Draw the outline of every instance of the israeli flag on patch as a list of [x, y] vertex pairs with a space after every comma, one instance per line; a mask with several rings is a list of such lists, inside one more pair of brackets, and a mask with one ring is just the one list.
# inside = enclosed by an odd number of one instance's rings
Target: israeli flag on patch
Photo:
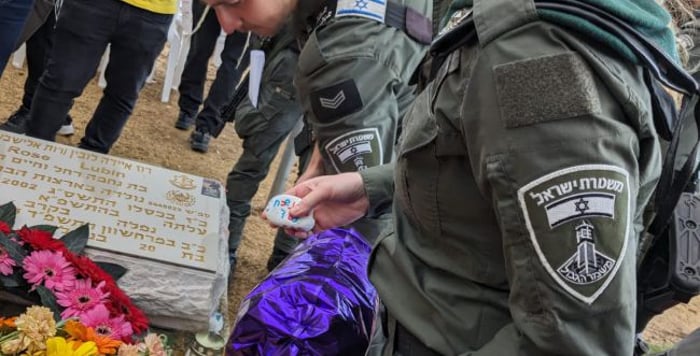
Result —
[[364, 17], [376, 21], [384, 23], [386, 8], [386, 0], [338, 0], [337, 4], [335, 17], [354, 16]]

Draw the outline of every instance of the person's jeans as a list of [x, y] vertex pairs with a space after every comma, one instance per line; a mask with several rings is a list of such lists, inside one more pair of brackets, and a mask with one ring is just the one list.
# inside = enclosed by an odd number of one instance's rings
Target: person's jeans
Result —
[[88, 82], [94, 75], [107, 45], [111, 45], [109, 63], [105, 72], [106, 86], [99, 104], [86, 128], [85, 134], [80, 143], [81, 148], [103, 153], [107, 153], [120, 134], [133, 109], [139, 93], [152, 69], [155, 60], [163, 48], [172, 16], [154, 13], [132, 6], [118, 0], [66, 0], [56, 24], [54, 42], [45, 71], [41, 78], [33, 100], [27, 130], [29, 136], [53, 141], [56, 134], [73, 103], [73, 99], [81, 94]]
[[33, 5], [33, 0], [0, 0], [0, 77], [16, 45], [24, 24]]
[[[247, 38], [247, 33], [236, 32], [226, 37], [224, 47], [221, 56], [222, 63], [217, 71], [216, 78], [211, 86], [202, 110], [198, 115], [199, 108], [203, 101], [204, 86], [209, 60], [213, 53], [221, 29], [214, 12], [210, 11], [198, 31], [193, 35], [192, 42], [180, 82], [178, 104], [181, 112], [190, 117], [197, 117], [197, 129], [211, 133], [214, 132], [221, 123], [221, 110], [232, 98], [235, 87], [240, 78], [242, 70], [247, 66], [247, 57], [241, 59]], [[193, 20], [195, 25], [203, 13], [204, 5], [196, 1], [193, 4]], [[238, 66], [239, 59], [243, 62]]]

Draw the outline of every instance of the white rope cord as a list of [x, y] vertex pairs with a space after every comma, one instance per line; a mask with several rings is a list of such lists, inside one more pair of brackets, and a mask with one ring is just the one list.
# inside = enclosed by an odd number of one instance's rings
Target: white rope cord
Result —
[[54, 5], [54, 15], [56, 20], [58, 20], [58, 18], [61, 8], [63, 4], [63, 0], [55, 0]]
[[[191, 36], [195, 34], [201, 27], [211, 8], [208, 4], [204, 10], [202, 14], [194, 28], [189, 32], [184, 32], [183, 35], [186, 36]], [[199, 0], [195, 0], [193, 1], [197, 1]]]

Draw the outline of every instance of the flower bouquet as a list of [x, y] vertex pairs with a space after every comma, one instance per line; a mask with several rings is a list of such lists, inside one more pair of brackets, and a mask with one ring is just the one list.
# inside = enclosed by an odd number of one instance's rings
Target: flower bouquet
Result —
[[[114, 281], [126, 273], [126, 269], [118, 265], [95, 262], [82, 254], [89, 238], [89, 228], [87, 224], [65, 234], [61, 239], [55, 239], [53, 235], [57, 228], [53, 226], [42, 225], [31, 227], [24, 226], [17, 230], [12, 229], [16, 214], [16, 207], [11, 203], [0, 206], [0, 291], [4, 291], [28, 300], [33, 304], [46, 306], [53, 313], [55, 322], [73, 319], [94, 331], [95, 336], [130, 342], [135, 334], [142, 334], [148, 327], [148, 322], [143, 312], [137, 308]], [[19, 318], [15, 323], [20, 330]]]
[[165, 356], [171, 354], [163, 342], [163, 337], [152, 333], [145, 336], [141, 342], [130, 344], [101, 334], [95, 329], [73, 319], [55, 321], [53, 312], [49, 308], [41, 306], [31, 306], [21, 316], [10, 318], [0, 318], [0, 355], [63, 356], [121, 355], [126, 356]]

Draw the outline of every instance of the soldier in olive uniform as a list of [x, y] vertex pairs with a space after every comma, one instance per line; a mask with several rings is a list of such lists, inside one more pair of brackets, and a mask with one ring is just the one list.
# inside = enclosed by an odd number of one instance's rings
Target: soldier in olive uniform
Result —
[[[395, 154], [394, 149], [399, 122], [415, 95], [415, 89], [409, 82], [414, 71], [423, 57], [432, 38], [432, 2], [424, 0], [276, 0], [206, 0], [215, 10], [224, 31], [251, 31], [260, 35], [275, 34], [284, 20], [291, 16], [295, 32], [302, 46], [294, 81], [305, 117], [311, 125], [315, 143], [311, 159], [300, 181], [319, 175], [358, 171], [391, 162]], [[389, 214], [379, 214], [356, 222], [352, 225], [370, 241], [374, 240], [381, 230], [390, 224]]]
[[265, 52], [266, 60], [262, 76], [258, 102], [254, 106], [247, 95], [235, 110], [235, 131], [243, 141], [243, 152], [227, 177], [227, 204], [230, 210], [229, 223], [229, 256], [232, 272], [236, 264], [237, 249], [240, 243], [245, 222], [251, 211], [251, 200], [257, 191], [260, 183], [268, 174], [270, 165], [283, 141], [301, 117], [301, 107], [297, 100], [293, 83], [293, 76], [299, 54], [298, 46], [295, 38], [287, 31], [282, 31], [276, 36], [264, 39], [256, 38], [252, 46]]
[[[370, 259], [369, 274], [387, 310], [382, 324], [388, 336], [383, 355], [632, 355], [635, 340], [636, 252], [644, 224], [643, 214], [660, 174], [660, 146], [652, 117], [652, 97], [634, 52], [612, 34], [571, 13], [551, 9], [565, 0], [552, 0], [550, 8], [537, 10], [532, 0], [475, 0], [472, 11], [457, 12], [461, 16], [469, 14], [466, 26], [449, 31], [433, 45], [437, 55], [445, 58], [427, 88], [420, 94], [405, 116], [395, 164], [309, 180], [298, 185], [288, 192], [304, 198], [291, 212], [295, 217], [313, 213], [317, 230], [346, 224], [360, 217], [378, 215], [393, 203], [394, 229], [379, 237]], [[587, 0], [576, 3], [577, 12], [590, 6], [628, 25], [677, 60], [669, 14], [653, 0]]]

